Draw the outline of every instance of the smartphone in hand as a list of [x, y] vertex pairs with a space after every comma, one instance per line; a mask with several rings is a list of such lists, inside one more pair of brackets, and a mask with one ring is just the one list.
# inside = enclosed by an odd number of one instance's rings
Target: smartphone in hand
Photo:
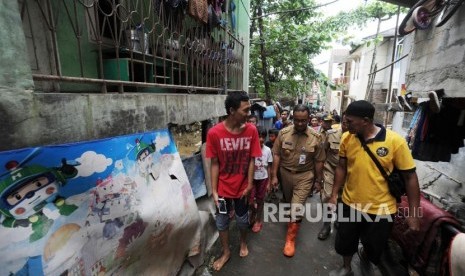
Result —
[[226, 201], [224, 198], [219, 198], [218, 201], [218, 205], [219, 213], [222, 214], [226, 214], [228, 213]]

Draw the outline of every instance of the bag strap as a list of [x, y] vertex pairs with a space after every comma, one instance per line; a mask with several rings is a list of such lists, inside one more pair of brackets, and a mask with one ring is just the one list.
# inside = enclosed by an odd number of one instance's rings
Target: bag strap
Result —
[[368, 147], [363, 139], [359, 136], [357, 136], [361, 143], [364, 149], [371, 158], [383, 176], [387, 181], [389, 177], [388, 175], [382, 166], [379, 161]]

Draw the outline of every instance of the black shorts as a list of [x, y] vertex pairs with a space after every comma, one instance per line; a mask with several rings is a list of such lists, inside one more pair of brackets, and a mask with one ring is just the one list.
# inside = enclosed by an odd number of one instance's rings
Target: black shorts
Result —
[[391, 215], [380, 217], [376, 221], [376, 215], [367, 214], [371, 219], [359, 215], [362, 213], [343, 203], [343, 218], [350, 218], [350, 213], [356, 214], [354, 218], [362, 218], [348, 221], [342, 221], [338, 217], [339, 225], [336, 236], [335, 249], [337, 253], [343, 256], [351, 256], [358, 251], [359, 239], [363, 245], [364, 250], [371, 263], [378, 264], [385, 248], [392, 229], [394, 216]]

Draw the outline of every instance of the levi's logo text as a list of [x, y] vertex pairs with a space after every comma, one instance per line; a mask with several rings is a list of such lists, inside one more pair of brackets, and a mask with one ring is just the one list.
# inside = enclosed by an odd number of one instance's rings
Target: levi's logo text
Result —
[[241, 137], [237, 138], [224, 138], [220, 139], [221, 150], [223, 155], [224, 155], [225, 161], [224, 173], [233, 174], [247, 174], [248, 166], [250, 159], [250, 150], [252, 137]]
[[250, 149], [251, 141], [251, 137], [242, 137], [238, 138], [224, 138], [220, 139], [221, 149], [222, 151], [243, 150], [248, 150]]

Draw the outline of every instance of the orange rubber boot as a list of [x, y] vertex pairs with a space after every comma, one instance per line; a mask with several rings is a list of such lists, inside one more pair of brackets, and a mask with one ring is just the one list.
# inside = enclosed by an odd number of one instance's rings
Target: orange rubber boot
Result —
[[295, 253], [295, 241], [300, 225], [299, 223], [294, 222], [290, 222], [288, 225], [288, 229], [286, 237], [286, 242], [283, 250], [283, 254], [288, 257], [293, 257]]

